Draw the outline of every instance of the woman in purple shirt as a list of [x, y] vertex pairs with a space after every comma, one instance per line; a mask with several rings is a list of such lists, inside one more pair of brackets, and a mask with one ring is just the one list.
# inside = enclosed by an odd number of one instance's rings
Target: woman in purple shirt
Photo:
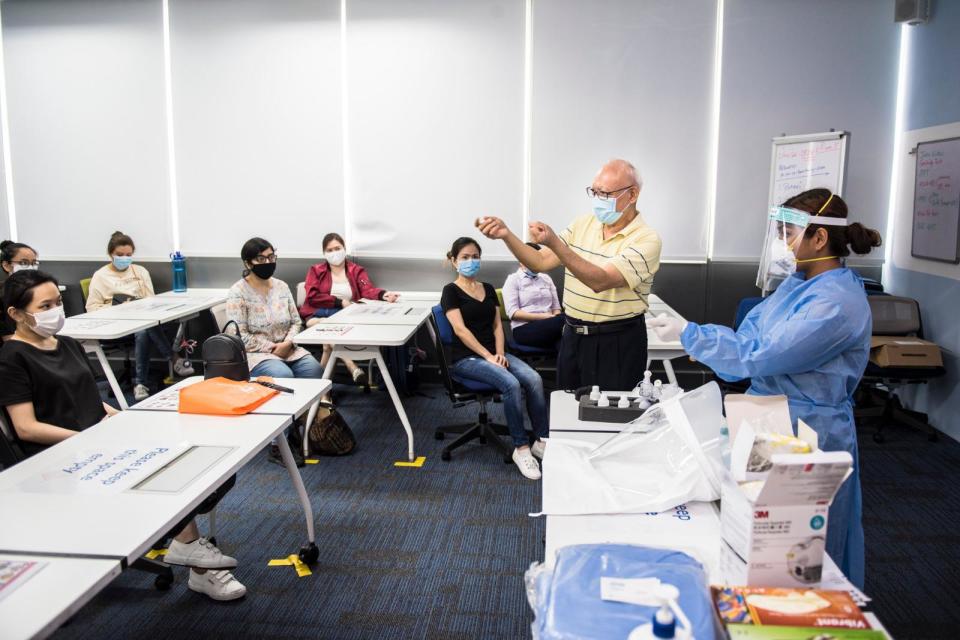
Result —
[[[511, 320], [511, 327], [514, 340], [519, 344], [547, 349], [556, 348], [560, 340], [565, 320], [555, 285], [549, 275], [532, 271], [521, 265], [517, 271], [507, 277], [502, 289], [504, 305], [507, 315]], [[539, 245], [531, 242], [527, 245], [539, 250]]]

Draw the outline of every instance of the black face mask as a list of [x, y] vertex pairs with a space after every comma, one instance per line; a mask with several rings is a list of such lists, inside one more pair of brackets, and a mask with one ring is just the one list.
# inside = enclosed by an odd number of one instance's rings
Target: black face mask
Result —
[[276, 269], [276, 263], [266, 263], [264, 264], [255, 264], [251, 266], [250, 271], [256, 276], [261, 279], [266, 280], [270, 279], [273, 275]]

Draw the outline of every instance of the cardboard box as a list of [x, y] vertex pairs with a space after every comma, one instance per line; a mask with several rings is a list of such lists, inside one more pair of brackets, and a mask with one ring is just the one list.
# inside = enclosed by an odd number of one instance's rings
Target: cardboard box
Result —
[[943, 365], [940, 347], [934, 343], [917, 338], [894, 336], [872, 336], [871, 341], [870, 360], [881, 367], [938, 367]]
[[733, 586], [723, 587], [713, 586], [711, 591], [715, 607], [722, 622], [729, 629], [735, 625], [746, 625], [869, 630], [871, 626], [849, 593], [843, 591], [829, 590]]
[[[744, 563], [743, 573], [735, 583], [761, 587], [819, 587], [824, 557], [829, 507], [837, 491], [852, 471], [852, 456], [847, 452], [822, 452], [817, 446], [817, 434], [800, 420], [798, 424], [798, 436], [810, 445], [813, 453], [797, 454], [774, 454], [769, 472], [760, 475], [765, 479], [741, 482], [758, 476], [745, 472], [758, 433], [749, 419], [740, 424], [731, 452], [731, 471], [724, 476], [721, 488], [721, 537]], [[771, 414], [768, 410], [764, 415], [764, 424], [780, 433], [792, 433], [791, 423], [770, 425]]]

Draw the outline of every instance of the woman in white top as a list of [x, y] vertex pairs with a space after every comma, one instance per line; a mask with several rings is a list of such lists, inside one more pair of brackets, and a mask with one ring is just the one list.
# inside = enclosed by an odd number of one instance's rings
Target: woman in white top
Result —
[[[146, 268], [133, 263], [135, 245], [132, 238], [118, 230], [112, 234], [106, 250], [111, 262], [98, 270], [91, 278], [85, 309], [89, 312], [130, 301], [155, 295], [150, 275]], [[156, 326], [135, 334], [135, 353], [134, 396], [137, 401], [145, 400], [150, 394], [148, 386], [151, 349], [151, 343], [163, 357], [171, 361], [175, 374], [184, 377], [195, 375], [191, 362], [176, 355], [170, 342], [160, 327]]]

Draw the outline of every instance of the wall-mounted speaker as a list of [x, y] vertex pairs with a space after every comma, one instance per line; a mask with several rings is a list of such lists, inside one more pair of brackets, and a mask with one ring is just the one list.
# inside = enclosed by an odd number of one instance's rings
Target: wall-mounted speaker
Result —
[[929, 8], [930, 0], [894, 0], [895, 8], [895, 21], [898, 23], [905, 23], [909, 25], [925, 24], [929, 18]]

